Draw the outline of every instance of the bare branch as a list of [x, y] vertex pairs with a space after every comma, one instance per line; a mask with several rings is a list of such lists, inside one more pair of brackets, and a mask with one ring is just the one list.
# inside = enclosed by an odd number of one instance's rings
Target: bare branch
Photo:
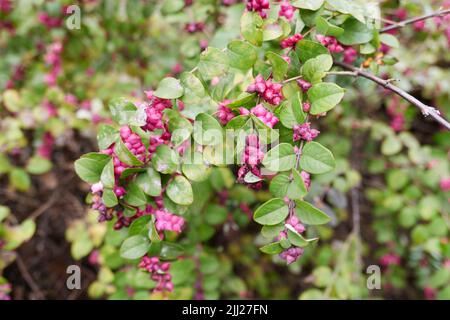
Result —
[[391, 81], [382, 79], [372, 74], [353, 66], [339, 61], [335, 61], [334, 64], [346, 70], [353, 71], [355, 76], [360, 76], [370, 80], [385, 88], [386, 89], [391, 91], [403, 98], [412, 104], [420, 110], [424, 116], [430, 116], [436, 121], [449, 130], [450, 130], [450, 123], [442, 117], [440, 116], [440, 112], [436, 109], [423, 103], [413, 96], [398, 87], [391, 84], [392, 80]]
[[430, 18], [441, 16], [443, 16], [447, 14], [450, 14], [450, 9], [446, 9], [446, 10], [439, 11], [429, 14], [409, 19], [403, 21], [397, 22], [394, 24], [380, 29], [380, 33], [383, 33], [392, 30], [398, 29], [410, 24], [420, 21], [426, 20]]

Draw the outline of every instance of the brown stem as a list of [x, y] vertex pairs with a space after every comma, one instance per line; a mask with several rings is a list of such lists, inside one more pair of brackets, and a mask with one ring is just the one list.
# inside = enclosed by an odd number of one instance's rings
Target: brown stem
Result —
[[439, 11], [429, 14], [401, 21], [402, 22], [397, 22], [396, 24], [385, 27], [381, 29], [380, 28], [380, 33], [383, 33], [392, 30], [398, 29], [410, 24], [420, 21], [426, 20], [430, 18], [441, 16], [448, 14], [450, 14], [450, 9], [446, 9], [446, 10]]
[[372, 81], [403, 98], [412, 104], [420, 110], [424, 116], [430, 115], [433, 119], [449, 130], [450, 130], [450, 123], [442, 117], [440, 116], [439, 111], [434, 108], [423, 103], [416, 98], [405, 91], [396, 86], [392, 85], [391, 81], [382, 79], [374, 75], [363, 70], [348, 64], [339, 61], [335, 61], [334, 64], [344, 69], [354, 72], [354, 76], [358, 76], [363, 77]]

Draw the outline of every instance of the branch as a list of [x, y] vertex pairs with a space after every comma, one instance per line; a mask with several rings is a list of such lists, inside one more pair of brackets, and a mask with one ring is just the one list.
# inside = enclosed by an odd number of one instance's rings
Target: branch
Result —
[[383, 33], [388, 31], [397, 29], [413, 23], [431, 18], [441, 16], [448, 14], [450, 14], [450, 9], [446, 9], [446, 10], [439, 11], [429, 14], [401, 21], [389, 26], [380, 29], [380, 33]]
[[391, 84], [392, 81], [382, 79], [370, 73], [364, 71], [358, 68], [348, 64], [342, 63], [344, 62], [335, 61], [334, 64], [346, 70], [353, 71], [355, 76], [360, 76], [370, 80], [400, 96], [421, 110], [422, 114], [426, 116], [430, 115], [433, 119], [449, 130], [450, 130], [450, 123], [442, 117], [440, 116], [440, 112], [436, 109], [423, 103], [413, 96], [398, 87]]

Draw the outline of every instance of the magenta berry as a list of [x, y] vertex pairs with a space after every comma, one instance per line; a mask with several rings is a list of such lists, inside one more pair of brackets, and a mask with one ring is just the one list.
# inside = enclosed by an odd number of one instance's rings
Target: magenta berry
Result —
[[353, 47], [347, 47], [344, 49], [343, 56], [343, 61], [346, 63], [352, 64], [357, 58], [358, 53], [357, 52]]
[[309, 112], [311, 108], [311, 106], [309, 102], [306, 102], [302, 103], [302, 108], [304, 112]]
[[283, 40], [280, 44], [282, 48], [294, 48], [298, 41], [302, 40], [303, 38], [304, 37], [300, 34], [296, 34]]
[[281, 259], [286, 260], [286, 261], [288, 265], [298, 260], [298, 258], [302, 256], [304, 251], [305, 250], [299, 247], [292, 247], [284, 251], [279, 255]]
[[337, 39], [331, 36], [317, 35], [316, 34], [316, 39], [323, 45], [328, 48], [328, 50], [332, 53], [338, 53], [344, 51], [344, 49], [341, 44], [340, 45]]
[[183, 218], [179, 216], [168, 212], [164, 210], [156, 210], [155, 213], [156, 220], [155, 225], [156, 229], [160, 232], [165, 231], [172, 231], [177, 233], [181, 233], [183, 227], [185, 222], [184, 218]]
[[219, 120], [222, 125], [226, 125], [229, 121], [235, 117], [233, 111], [229, 108], [227, 106], [230, 102], [231, 104], [231, 100], [225, 100], [219, 104], [218, 109], [217, 116]]
[[293, 126], [294, 135], [293, 133], [293, 140], [295, 141], [302, 140], [309, 141], [307, 142], [314, 140], [317, 136], [321, 132], [317, 130], [310, 127], [311, 123], [307, 122], [302, 124]]
[[267, 18], [268, 15], [266, 9], [267, 11], [270, 7], [270, 3], [269, 0], [247, 0], [246, 7], [248, 11], [251, 11], [258, 12], [263, 19]]
[[153, 292], [161, 292], [166, 291], [170, 292], [173, 291], [174, 286], [171, 280], [171, 276], [169, 272], [170, 268], [170, 262], [161, 262], [158, 257], [152, 257], [144, 256], [139, 263], [138, 267], [146, 270], [151, 274], [151, 279], [157, 283], [155, 289], [154, 287]]
[[297, 79], [297, 81], [296, 81], [299, 86], [302, 90], [303, 92], [307, 92], [312, 86], [312, 84], [307, 81], [303, 79]]
[[288, 1], [284, 1], [280, 6], [279, 16], [282, 17], [282, 16], [286, 18], [289, 22], [293, 17], [295, 12], [295, 7], [292, 6]]
[[380, 258], [380, 264], [385, 267], [388, 267], [392, 265], [400, 265], [401, 261], [401, 260], [400, 256], [394, 253], [387, 253]]
[[282, 84], [278, 83], [273, 83], [270, 79], [266, 81], [261, 74], [255, 77], [255, 82], [247, 87], [247, 92], [252, 93], [256, 93], [266, 101], [270, 104], [275, 105], [279, 105], [283, 97], [281, 92], [282, 88]]
[[250, 110], [250, 113], [254, 114], [254, 115], [269, 127], [272, 128], [278, 123], [279, 119], [272, 113], [265, 108], [262, 104], [259, 104]]
[[450, 178], [442, 178], [440, 181], [440, 187], [443, 192], [446, 192], [450, 191]]

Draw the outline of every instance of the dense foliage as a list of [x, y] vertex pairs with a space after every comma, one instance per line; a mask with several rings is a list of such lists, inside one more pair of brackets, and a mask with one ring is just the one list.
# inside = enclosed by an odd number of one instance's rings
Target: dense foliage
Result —
[[[443, 14], [404, 25], [395, 22], [439, 10], [437, 3], [391, 1], [384, 3], [342, 0], [252, 1], [81, 1], [81, 29], [67, 27], [70, 1], [19, 1], [15, 3], [0, 0], [0, 45], [6, 56], [0, 62], [2, 96], [0, 150], [0, 171], [5, 198], [22, 193], [34, 194], [46, 176], [68, 162], [60, 154], [75, 153], [74, 172], [91, 188], [86, 198], [85, 216], [72, 220], [64, 235], [71, 244], [71, 255], [88, 263], [99, 273], [88, 289], [89, 297], [118, 299], [319, 298], [355, 299], [373, 297], [450, 298], [449, 194], [450, 190], [449, 131], [388, 87], [392, 83], [436, 107], [442, 116], [450, 114], [448, 65], [450, 40], [450, 15]], [[20, 221], [14, 217], [14, 206], [0, 208], [0, 272], [13, 262], [19, 245], [32, 237], [43, 211], [39, 209]], [[368, 290], [366, 267], [373, 264], [382, 266], [382, 290]], [[9, 298], [10, 284], [0, 277], [0, 298]], [[370, 75], [363, 78], [352, 66]], [[378, 77], [381, 87], [369, 77]], [[90, 143], [96, 137], [98, 149]]]

